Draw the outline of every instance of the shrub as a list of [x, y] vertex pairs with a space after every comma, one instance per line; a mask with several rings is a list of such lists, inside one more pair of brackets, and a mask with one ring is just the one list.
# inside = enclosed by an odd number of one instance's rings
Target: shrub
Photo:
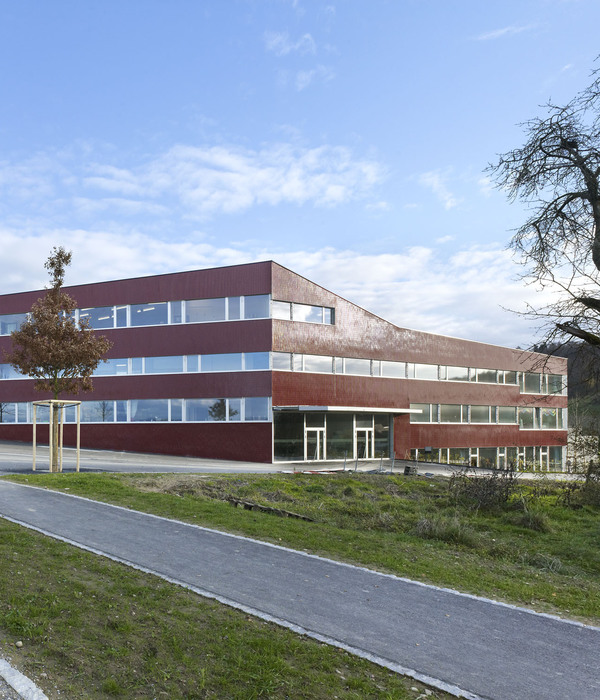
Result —
[[478, 474], [469, 474], [465, 470], [452, 475], [449, 482], [449, 490], [454, 502], [480, 509], [490, 509], [505, 505], [514, 493], [517, 485], [516, 473], [512, 470], [507, 471], [494, 471], [489, 474], [482, 475]]

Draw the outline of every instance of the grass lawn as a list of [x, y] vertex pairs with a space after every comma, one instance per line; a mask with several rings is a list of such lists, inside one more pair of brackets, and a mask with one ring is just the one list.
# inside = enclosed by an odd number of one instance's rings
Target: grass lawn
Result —
[[[326, 475], [293, 474], [216, 476], [192, 475], [39, 474], [9, 478], [23, 483], [57, 489], [172, 518], [242, 534], [381, 570], [598, 624], [600, 619], [600, 510], [596, 492], [543, 481], [489, 484], [490, 492], [480, 493], [483, 482], [461, 484], [443, 479], [350, 473]], [[0, 523], [0, 546], [4, 562], [0, 599], [0, 636], [14, 642], [19, 635], [27, 640], [18, 653], [28, 669], [37, 662], [47, 670], [52, 659], [62, 697], [179, 697], [252, 698], [419, 697], [422, 687], [342, 653], [247, 617], [158, 580], [5, 523]], [[232, 506], [228, 500], [238, 499], [307, 516], [310, 521]]]

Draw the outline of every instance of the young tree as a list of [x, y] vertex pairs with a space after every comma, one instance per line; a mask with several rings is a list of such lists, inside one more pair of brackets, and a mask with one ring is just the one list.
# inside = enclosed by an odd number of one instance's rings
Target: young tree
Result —
[[506, 191], [510, 200], [519, 200], [529, 205], [530, 215], [514, 236], [510, 245], [519, 256], [526, 269], [525, 278], [557, 291], [556, 301], [543, 308], [529, 308], [530, 315], [543, 320], [547, 341], [567, 341], [575, 338], [595, 346], [600, 345], [600, 78], [595, 71], [593, 83], [564, 106], [547, 103], [545, 117], [533, 119], [523, 124], [526, 138], [524, 145], [500, 156], [497, 162], [488, 167], [498, 186]]
[[[107, 338], [95, 334], [89, 327], [87, 319], [76, 322], [73, 315], [77, 305], [76, 301], [62, 290], [66, 267], [71, 263], [71, 254], [62, 247], [55, 247], [45, 264], [51, 278], [50, 288], [45, 295], [34, 303], [27, 319], [20, 328], [11, 334], [12, 349], [6, 356], [7, 361], [19, 372], [36, 380], [35, 389], [41, 392], [50, 392], [53, 399], [57, 399], [63, 394], [76, 394], [80, 391], [93, 391], [91, 376], [112, 344]], [[58, 448], [58, 411], [54, 411], [53, 427], [53, 453], [50, 460], [51, 470], [57, 466]]]

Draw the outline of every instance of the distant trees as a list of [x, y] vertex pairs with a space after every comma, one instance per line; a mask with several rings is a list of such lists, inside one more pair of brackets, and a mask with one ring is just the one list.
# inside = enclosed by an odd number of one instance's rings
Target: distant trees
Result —
[[525, 144], [502, 155], [488, 169], [497, 185], [507, 192], [509, 199], [521, 201], [529, 205], [530, 215], [515, 234], [510, 245], [519, 255], [526, 269], [525, 278], [557, 291], [556, 300], [544, 308], [530, 308], [530, 314], [543, 320], [546, 339], [549, 343], [575, 339], [594, 346], [600, 346], [600, 78], [595, 71], [593, 82], [564, 106], [547, 103], [545, 117], [532, 119], [524, 124]]
[[[96, 335], [89, 327], [87, 320], [75, 321], [74, 312], [78, 303], [62, 290], [66, 269], [71, 261], [72, 254], [61, 247], [55, 247], [45, 264], [51, 279], [50, 287], [44, 296], [34, 303], [26, 321], [12, 335], [12, 350], [6, 354], [6, 360], [19, 372], [36, 380], [35, 389], [41, 392], [50, 392], [54, 400], [65, 394], [75, 394], [93, 389], [91, 376], [112, 344], [106, 337]], [[51, 456], [51, 467], [57, 464], [58, 436], [58, 411], [54, 413], [53, 442], [56, 454]]]

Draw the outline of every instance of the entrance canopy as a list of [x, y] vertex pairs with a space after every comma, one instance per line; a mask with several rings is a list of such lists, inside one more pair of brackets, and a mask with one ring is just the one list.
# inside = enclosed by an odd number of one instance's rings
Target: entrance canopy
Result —
[[364, 413], [403, 414], [418, 413], [422, 413], [421, 409], [400, 408], [364, 407], [338, 406], [301, 405], [300, 405], [295, 406], [273, 406], [273, 411], [287, 411], [310, 412], [341, 412]]

